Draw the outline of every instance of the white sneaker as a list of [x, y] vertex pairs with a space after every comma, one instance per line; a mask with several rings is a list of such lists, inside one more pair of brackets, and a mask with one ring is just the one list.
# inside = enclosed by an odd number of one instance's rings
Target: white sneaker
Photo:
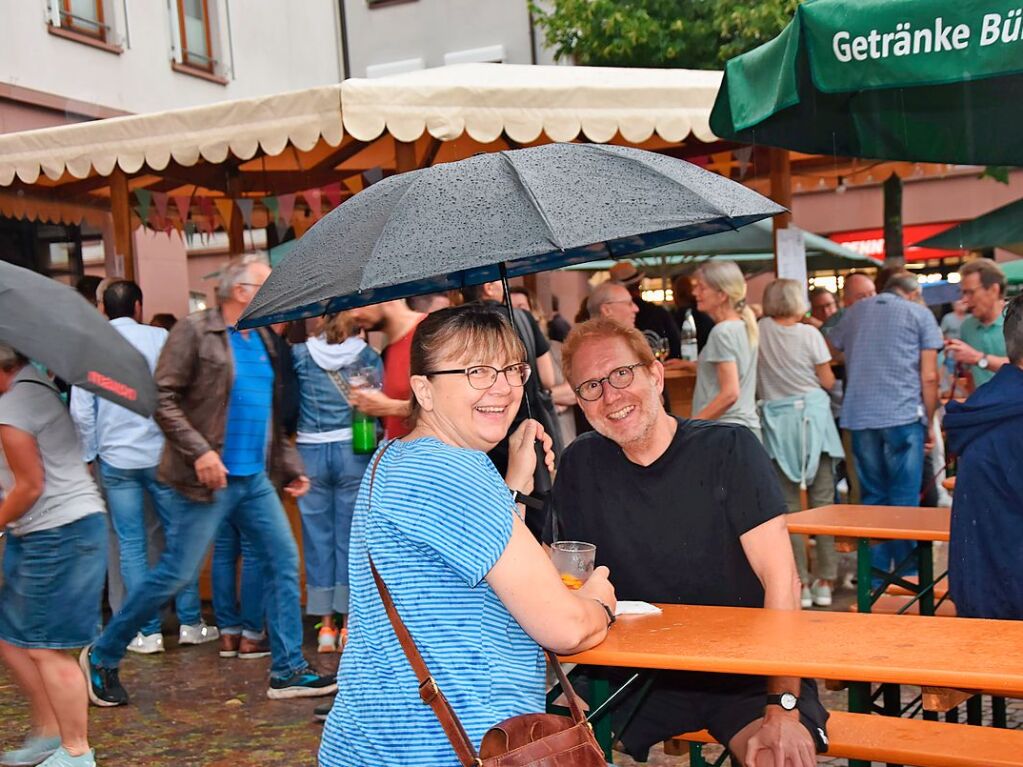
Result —
[[822, 607], [828, 607], [832, 605], [832, 591], [830, 587], [826, 582], [819, 580], [815, 580], [810, 590], [813, 604]]
[[162, 634], [158, 633], [149, 635], [143, 635], [140, 631], [127, 647], [127, 650], [139, 654], [150, 654], [161, 653], [165, 651]]
[[220, 636], [219, 629], [215, 626], [209, 626], [204, 623], [195, 625], [181, 624], [179, 631], [179, 645], [198, 645], [218, 640]]
[[810, 587], [803, 585], [801, 592], [801, 606], [804, 608], [810, 608], [813, 604], [813, 599]]

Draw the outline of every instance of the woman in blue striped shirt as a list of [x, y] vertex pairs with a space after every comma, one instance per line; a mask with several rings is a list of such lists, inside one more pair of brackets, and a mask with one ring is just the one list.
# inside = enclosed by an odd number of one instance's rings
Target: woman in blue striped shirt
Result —
[[349, 641], [341, 660], [338, 696], [326, 724], [319, 755], [321, 767], [359, 767], [366, 765], [453, 767], [459, 762], [431, 709], [422, 703], [414, 674], [389, 623], [369, 568], [370, 555], [391, 593], [399, 613], [438, 684], [477, 747], [487, 729], [507, 717], [543, 710], [545, 671], [541, 646], [559, 653], [579, 652], [602, 641], [608, 631], [607, 609], [614, 610], [615, 599], [606, 568], [598, 568], [580, 590], [570, 591], [524, 524], [513, 500], [514, 491], [531, 492], [535, 463], [534, 440], [542, 439], [551, 463], [550, 440], [536, 421], [528, 420], [511, 436], [508, 475], [502, 478], [485, 454], [504, 437], [519, 406], [529, 371], [523, 346], [506, 320], [489, 309], [471, 305], [433, 312], [416, 329], [411, 352], [412, 418], [416, 426], [408, 436], [383, 447], [370, 497], [370, 471], [364, 478], [356, 504], [351, 537], [351, 604]]

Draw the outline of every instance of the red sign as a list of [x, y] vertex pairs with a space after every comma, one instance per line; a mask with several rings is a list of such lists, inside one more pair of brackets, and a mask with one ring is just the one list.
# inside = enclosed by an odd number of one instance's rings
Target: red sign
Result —
[[[966, 253], [962, 250], [941, 250], [928, 248], [910, 247], [912, 243], [917, 242], [938, 234], [956, 225], [957, 222], [903, 226], [904, 253], [907, 261], [924, 261], [929, 259], [961, 256]], [[829, 239], [861, 254], [876, 259], [883, 259], [885, 255], [884, 232], [881, 228], [834, 233], [829, 235]]]
[[94, 385], [119, 396], [126, 400], [133, 401], [137, 400], [137, 391], [133, 388], [95, 371], [89, 371], [87, 375], [87, 380]]

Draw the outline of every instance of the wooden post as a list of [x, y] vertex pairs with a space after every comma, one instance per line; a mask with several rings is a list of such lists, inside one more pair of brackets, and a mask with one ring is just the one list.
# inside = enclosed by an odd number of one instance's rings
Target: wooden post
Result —
[[[770, 148], [770, 199], [790, 210], [792, 204], [790, 155], [787, 149]], [[777, 238], [777, 232], [790, 226], [792, 218], [790, 211], [774, 216], [773, 222], [774, 244], [774, 273], [778, 275]]]
[[903, 267], [905, 263], [903, 243], [902, 196], [903, 191], [901, 178], [893, 171], [883, 185], [883, 203], [885, 254], [884, 267]]
[[[244, 219], [240, 208], [232, 202], [232, 212], [228, 231], [230, 256], [235, 256], [243, 254], [245, 250], [244, 239]], [[240, 178], [236, 167], [228, 171], [226, 182], [227, 197], [236, 200], [242, 196]]]
[[136, 281], [136, 272], [134, 258], [134, 252], [133, 231], [131, 221], [131, 203], [127, 175], [116, 164], [110, 178], [111, 208], [113, 223], [115, 254], [121, 257], [123, 264], [123, 277], [127, 280]]
[[397, 173], [403, 173], [413, 170], [417, 168], [415, 153], [415, 142], [404, 142], [394, 138], [395, 150], [395, 167]]

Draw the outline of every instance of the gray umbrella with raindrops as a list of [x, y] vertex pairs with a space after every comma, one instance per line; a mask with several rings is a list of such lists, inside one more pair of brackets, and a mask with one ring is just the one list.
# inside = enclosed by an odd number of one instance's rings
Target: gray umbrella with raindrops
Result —
[[620, 258], [649, 248], [738, 228], [784, 211], [782, 207], [742, 185], [681, 160], [633, 148], [588, 144], [550, 144], [533, 148], [491, 153], [389, 177], [347, 200], [309, 230], [261, 288], [238, 324], [243, 328], [311, 317], [414, 295], [439, 292], [599, 259]]

